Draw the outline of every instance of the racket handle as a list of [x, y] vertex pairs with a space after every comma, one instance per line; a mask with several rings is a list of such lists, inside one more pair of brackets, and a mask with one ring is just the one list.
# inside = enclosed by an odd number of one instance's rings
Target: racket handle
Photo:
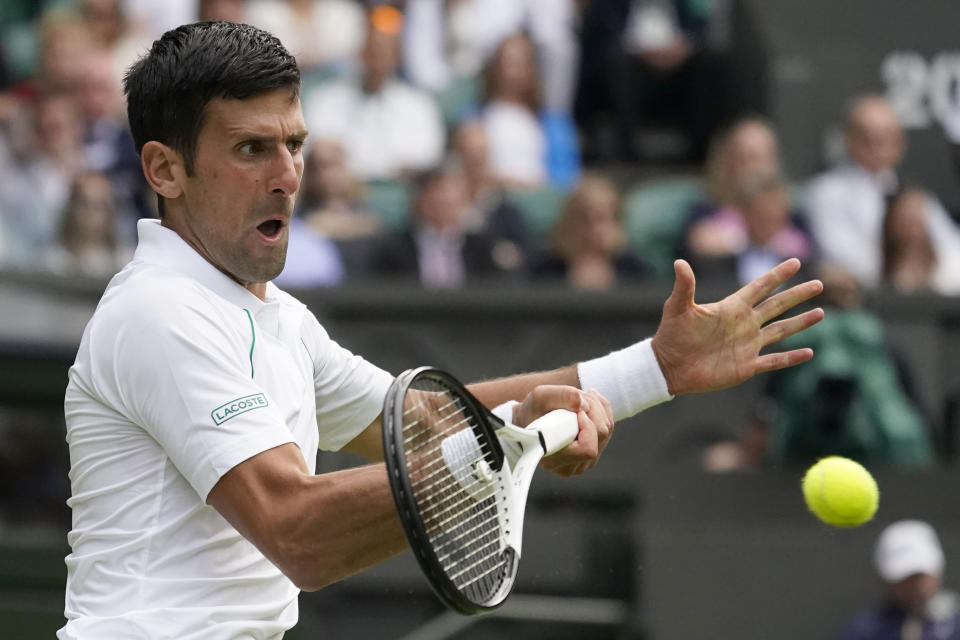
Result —
[[575, 440], [579, 432], [577, 413], [568, 410], [558, 409], [550, 412], [537, 419], [528, 425], [526, 429], [536, 429], [540, 435], [541, 444], [544, 450], [544, 455], [548, 456], [562, 449]]

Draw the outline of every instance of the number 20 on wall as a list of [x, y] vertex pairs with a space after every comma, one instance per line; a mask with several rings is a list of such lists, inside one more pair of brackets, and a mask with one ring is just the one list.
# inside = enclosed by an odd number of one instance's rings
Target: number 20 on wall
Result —
[[900, 117], [905, 128], [918, 129], [927, 128], [934, 124], [943, 125], [950, 120], [960, 118], [960, 52], [948, 51], [935, 54], [929, 62], [919, 52], [902, 50], [889, 53], [881, 63], [881, 74], [886, 90], [886, 96]]

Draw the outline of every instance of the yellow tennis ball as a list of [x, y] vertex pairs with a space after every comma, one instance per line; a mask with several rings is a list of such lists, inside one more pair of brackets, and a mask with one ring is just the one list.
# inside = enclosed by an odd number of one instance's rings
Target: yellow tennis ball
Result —
[[867, 522], [874, 516], [879, 504], [879, 490], [874, 478], [863, 466], [852, 460], [837, 456], [830, 456], [820, 460], [808, 469], [802, 481], [803, 494], [808, 507], [822, 522], [839, 527], [855, 527]]

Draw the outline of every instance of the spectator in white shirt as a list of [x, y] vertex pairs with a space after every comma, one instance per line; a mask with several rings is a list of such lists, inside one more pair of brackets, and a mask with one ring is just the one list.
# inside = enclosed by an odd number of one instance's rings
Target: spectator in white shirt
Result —
[[304, 96], [304, 113], [313, 138], [339, 141], [345, 149], [350, 170], [361, 180], [395, 179], [432, 167], [441, 162], [445, 144], [445, 132], [441, 113], [431, 96], [396, 77], [399, 58], [399, 41], [403, 17], [395, 8], [383, 6], [371, 11], [368, 35], [363, 51], [363, 69], [359, 77], [320, 86]]
[[[849, 161], [815, 178], [810, 186], [807, 208], [812, 232], [824, 259], [848, 270], [862, 286], [875, 287], [881, 281], [882, 259], [882, 227], [887, 198], [896, 191], [899, 181], [897, 170], [905, 149], [905, 136], [897, 115], [885, 99], [876, 95], [866, 95], [857, 99], [850, 110], [846, 130], [846, 143]], [[927, 223], [934, 249], [939, 253], [960, 251], [960, 231], [937, 200], [929, 198]]]
[[540, 90], [538, 66], [532, 41], [524, 33], [517, 33], [504, 40], [488, 64], [484, 79], [481, 116], [489, 143], [489, 160], [493, 174], [501, 185], [511, 188], [540, 188], [550, 184], [562, 188], [571, 187], [575, 182], [580, 170], [578, 144], [572, 132], [554, 120], [544, 108]]

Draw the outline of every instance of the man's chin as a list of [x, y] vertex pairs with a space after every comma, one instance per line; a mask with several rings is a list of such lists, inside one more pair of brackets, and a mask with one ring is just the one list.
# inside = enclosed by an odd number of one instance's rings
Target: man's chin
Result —
[[285, 264], [287, 249], [286, 243], [281, 247], [276, 247], [278, 250], [252, 264], [248, 262], [243, 270], [243, 274], [237, 279], [247, 283], [265, 283], [274, 280], [283, 271]]

